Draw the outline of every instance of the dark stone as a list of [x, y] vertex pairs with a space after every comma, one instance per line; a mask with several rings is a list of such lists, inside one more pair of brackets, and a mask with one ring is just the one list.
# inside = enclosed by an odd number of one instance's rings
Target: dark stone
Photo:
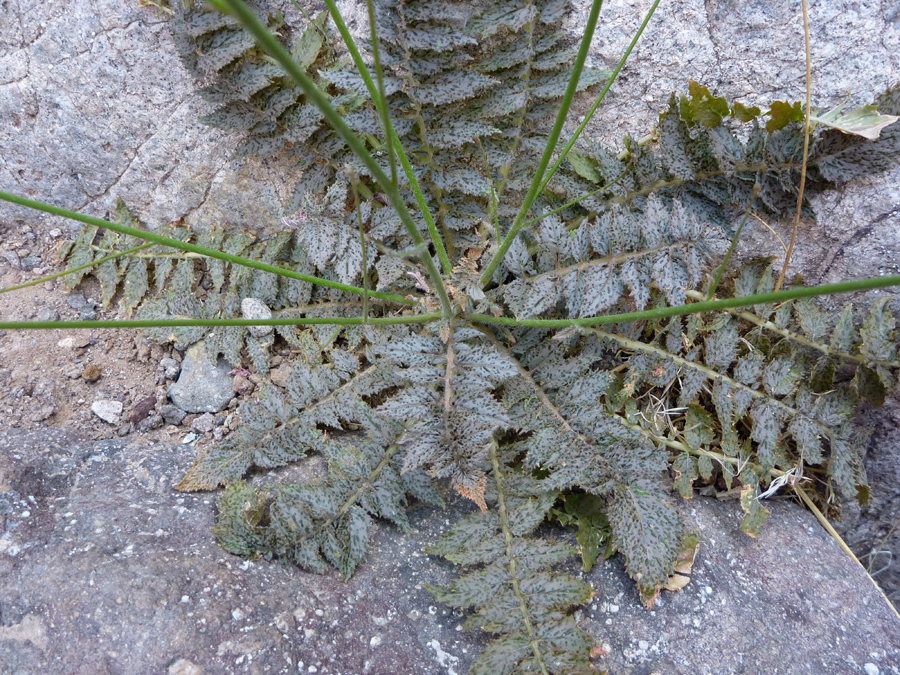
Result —
[[30, 271], [37, 267], [39, 267], [42, 263], [41, 257], [38, 255], [30, 255], [24, 257], [20, 259], [19, 263], [20, 269], [26, 271]]
[[141, 399], [133, 406], [128, 418], [131, 423], [137, 424], [146, 418], [152, 411], [156, 404], [156, 397], [152, 395]]
[[84, 296], [81, 292], [71, 292], [66, 297], [66, 304], [71, 308], [75, 310], [80, 310], [88, 304]]
[[167, 424], [179, 425], [184, 420], [187, 415], [184, 411], [171, 404], [167, 404], [160, 407], [159, 412], [160, 414]]
[[141, 432], [148, 432], [159, 428], [164, 425], [164, 420], [159, 414], [152, 414], [136, 424], [136, 429]]

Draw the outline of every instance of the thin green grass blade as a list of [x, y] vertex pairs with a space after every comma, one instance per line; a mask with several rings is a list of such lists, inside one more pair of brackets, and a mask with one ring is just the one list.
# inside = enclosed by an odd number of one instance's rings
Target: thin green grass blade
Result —
[[524, 225], [526, 216], [540, 191], [544, 176], [568, 115], [586, 59], [602, 5], [602, 0], [593, 0], [584, 33], [574, 65], [572, 74], [559, 109], [555, 123], [550, 133], [542, 156], [537, 168], [533, 181], [511, 228], [479, 279], [483, 287], [489, 284], [494, 273], [517, 235]]
[[635, 34], [630, 44], [620, 59], [614, 71], [583, 120], [579, 125], [572, 137], [567, 143], [556, 162], [549, 171], [539, 190], [543, 191], [571, 149], [586, 127], [605, 97], [631, 53], [656, 10], [661, 0], [655, 0], [638, 30]]
[[74, 321], [12, 321], [0, 322], [0, 330], [58, 330], [109, 328], [145, 328], [207, 326], [248, 326], [333, 325], [386, 325], [420, 323], [425, 323], [440, 320], [441, 312], [433, 312], [420, 315], [370, 318], [366, 321], [361, 317], [323, 317], [268, 319], [172, 319], [150, 320], [96, 320]]
[[361, 211], [361, 202], [358, 187], [359, 181], [355, 174], [351, 174], [351, 184], [358, 227], [362, 257], [361, 265], [364, 291], [362, 301], [362, 316], [364, 325], [367, 321], [368, 313], [369, 276], [368, 274], [367, 251], [366, 239]]
[[381, 117], [387, 145], [392, 184], [397, 187], [397, 174], [395, 154], [393, 140], [393, 129], [386, 103], [386, 98], [384, 93], [383, 72], [380, 59], [379, 40], [378, 38], [374, 4], [373, 0], [367, 0], [367, 9], [369, 18], [373, 57], [379, 95], [378, 105], [376, 106]]
[[[365, 289], [304, 274], [264, 263], [181, 241], [119, 224], [4, 192], [0, 192], [0, 199], [26, 207], [104, 228], [157, 244], [227, 261], [237, 265], [245, 266], [317, 285], [357, 294], [365, 294]], [[417, 301], [398, 295], [382, 293], [370, 292], [370, 297], [376, 297], [381, 300], [406, 305], [417, 305]]]
[[518, 320], [514, 318], [477, 314], [465, 314], [464, 318], [474, 323], [507, 325], [523, 327], [564, 328], [575, 326], [590, 326], [646, 320], [708, 312], [738, 307], [781, 302], [793, 299], [850, 292], [855, 292], [900, 285], [900, 274], [810, 287], [801, 287], [783, 291], [741, 297], [699, 302], [690, 304], [642, 311], [577, 319], [561, 319], [557, 320], [527, 319]]
[[148, 243], [112, 254], [82, 265], [20, 284], [0, 289], [0, 294], [34, 286], [80, 271], [96, 266], [107, 261], [135, 253], [147, 248], [156, 245], [152, 243]]
[[[324, 0], [326, 6], [333, 19], [362, 78], [371, 97], [387, 125], [387, 136], [400, 162], [424, 219], [444, 273], [448, 277], [452, 275], [452, 266], [420, 185], [398, 136], [394, 130], [386, 105], [378, 88], [372, 78], [334, 0]], [[373, 43], [377, 42], [373, 37]]]
[[[419, 244], [424, 241], [399, 192], [365, 147], [365, 143], [350, 129], [341, 116], [331, 105], [327, 97], [303, 71], [286, 50], [243, 0], [209, 0], [213, 6], [236, 17], [245, 28], [254, 35], [258, 45], [279, 63], [303, 91], [309, 101], [319, 109], [329, 124], [363, 163], [390, 201], [415, 244]], [[431, 281], [445, 316], [450, 318], [453, 312], [442, 278], [429, 253], [425, 250], [419, 258]]]

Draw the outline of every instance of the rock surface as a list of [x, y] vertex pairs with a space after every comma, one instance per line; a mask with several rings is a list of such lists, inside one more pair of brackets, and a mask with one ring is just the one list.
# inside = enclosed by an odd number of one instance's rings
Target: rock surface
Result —
[[[165, 16], [149, 6], [106, 0], [86, 4], [49, 0], [38, 3], [10, 0], [0, 10], [0, 148], [0, 188], [102, 217], [114, 208], [117, 196], [125, 199], [134, 214], [154, 227], [183, 216], [196, 229], [226, 222], [236, 227], [276, 227], [291, 186], [289, 166], [278, 158], [227, 161], [240, 137], [203, 126], [196, 118], [212, 109], [193, 93], [194, 85], [178, 61]], [[588, 131], [608, 143], [619, 144], [624, 131], [639, 137], [648, 132], [672, 90], [683, 90], [691, 77], [710, 87], [714, 93], [752, 104], [804, 96], [800, 1], [736, 0], [687, 0], [677, 3], [663, 3]], [[900, 166], [891, 171], [814, 199], [818, 222], [805, 224], [793, 261], [809, 283], [894, 273], [900, 269]], [[824, 109], [837, 103], [850, 91], [853, 105], [867, 101], [900, 78], [900, 2], [834, 0], [811, 11], [814, 103]], [[874, 500], [862, 510], [846, 507], [847, 535], [858, 554], [874, 556], [873, 573], [900, 600], [900, 527], [885, 539], [900, 515], [898, 414], [892, 409], [867, 413], [867, 421], [878, 430], [866, 462]], [[610, 67], [619, 59], [652, 0], [606, 0], [592, 47], [592, 65]], [[41, 223], [55, 238], [72, 233], [72, 222], [1, 203], [0, 228]], [[779, 254], [779, 243], [763, 225], [750, 221], [743, 249], [752, 255]], [[365, 2], [340, 2], [352, 31], [365, 36]], [[53, 399], [34, 397], [27, 412], [32, 422], [47, 419], [58, 408]], [[291, 2], [278, 0], [270, 5], [282, 11], [290, 26], [305, 22]], [[569, 28], [579, 31], [587, 12], [584, 0], [577, 0]], [[94, 306], [78, 293], [69, 306], [90, 317]], [[23, 260], [14, 251], [2, 251], [3, 264], [20, 270]], [[576, 102], [575, 115], [585, 113], [591, 98], [585, 95]], [[66, 337], [64, 349], [76, 351], [87, 344]], [[768, 223], [785, 239], [790, 234], [784, 224]]]
[[[435, 602], [422, 584], [448, 582], [455, 568], [420, 551], [470, 505], [453, 501], [450, 514], [416, 507], [410, 513], [413, 530], [407, 537], [387, 525], [377, 525], [369, 553], [349, 583], [340, 583], [334, 575], [317, 576], [263, 561], [247, 562], [224, 553], [213, 540], [214, 498], [211, 494], [181, 494], [170, 488], [192, 462], [192, 449], [181, 444], [143, 445], [122, 440], [87, 442], [70, 431], [0, 432], [0, 509], [6, 525], [0, 540], [0, 671], [15, 673], [188, 673], [463, 674], [486, 639], [484, 634], [458, 631], [465, 618]], [[578, 621], [610, 653], [596, 664], [626, 675], [790, 672], [829, 675], [900, 671], [900, 622], [858, 567], [845, 557], [809, 514], [789, 504], [773, 503], [769, 526], [757, 541], [744, 536], [737, 529], [740, 518], [736, 504], [698, 498], [682, 505], [686, 520], [700, 532], [701, 546], [688, 587], [680, 593], [663, 595], [653, 612], [643, 610], [618, 558], [595, 568], [586, 578], [598, 589], [594, 600], [577, 614]]]
[[221, 358], [214, 364], [207, 350], [204, 342], [200, 341], [188, 349], [183, 360], [179, 380], [168, 388], [168, 396], [179, 409], [191, 413], [214, 413], [223, 410], [228, 404], [234, 394], [232, 390], [232, 379], [229, 374], [230, 366]]

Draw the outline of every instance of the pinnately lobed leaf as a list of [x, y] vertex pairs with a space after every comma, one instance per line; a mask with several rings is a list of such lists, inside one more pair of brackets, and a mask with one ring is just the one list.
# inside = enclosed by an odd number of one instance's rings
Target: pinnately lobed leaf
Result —
[[[888, 298], [832, 316], [813, 301], [760, 304], [738, 310], [551, 332], [531, 319], [574, 319], [692, 303], [704, 297], [732, 236], [732, 223], [747, 211], [769, 219], [795, 210], [804, 112], [800, 103], [775, 102], [764, 111], [722, 98], [692, 80], [686, 94], [673, 93], [653, 133], [640, 142], [627, 136], [622, 154], [582, 136], [542, 192], [487, 286], [479, 281], [531, 186], [558, 98], [568, 86], [578, 41], [563, 30], [568, 2], [511, 0], [480, 5], [375, 1], [383, 98], [397, 138], [389, 138], [363, 75], [333, 51], [326, 13], [294, 32], [275, 14], [266, 21], [386, 172], [391, 169], [387, 143], [405, 163], [396, 183], [423, 233], [432, 227], [451, 259], [443, 281], [455, 314], [403, 325], [438, 307], [434, 284], [416, 262], [421, 251], [369, 174], [308, 98], [268, 58], [237, 22], [199, 5], [175, 6], [172, 27], [184, 65], [204, 85], [198, 93], [215, 106], [206, 123], [242, 134], [236, 156], [275, 154], [294, 163], [294, 196], [281, 227], [259, 235], [223, 225], [197, 233], [180, 221], [160, 228], [166, 236], [258, 260], [333, 284], [329, 287], [157, 247], [133, 252], [140, 242], [89, 225], [59, 251], [70, 269], [118, 256], [66, 277], [72, 289], [90, 273], [99, 280], [104, 305], [121, 295], [126, 311], [148, 318], [235, 318], [249, 299], [278, 318], [356, 320], [364, 325], [279, 326], [263, 334], [242, 326], [157, 328], [149, 336], [182, 348], [192, 345], [265, 376], [277, 350], [286, 363], [235, 411], [242, 424], [221, 443], [200, 453], [178, 489], [220, 491], [215, 535], [227, 551], [247, 557], [279, 558], [318, 573], [333, 569], [346, 580], [362, 561], [376, 520], [409, 529], [406, 508], [413, 499], [443, 505], [436, 478], [478, 505], [427, 550], [464, 568], [449, 585], [428, 587], [440, 602], [470, 612], [466, 625], [488, 631], [493, 639], [473, 664], [471, 673], [581, 673], [590, 669], [591, 641], [572, 612], [594, 593], [590, 585], [566, 572], [572, 556], [580, 552], [583, 570], [618, 551], [648, 607], [697, 551], [678, 514], [678, 498], [693, 498], [695, 490], [739, 492], [743, 532], [756, 537], [769, 513], [761, 500], [775, 477], [816, 469], [815, 499], [821, 506], [865, 494], [864, 435], [853, 421], [857, 403], [880, 404], [896, 386], [897, 327]], [[807, 194], [894, 166], [900, 150], [900, 95], [895, 87], [879, 99], [879, 108], [822, 114], [810, 140]], [[747, 296], [775, 289], [769, 260], [757, 260], [720, 281], [717, 295]], [[255, 475], [313, 457], [326, 467], [308, 482], [259, 482]], [[577, 550], [541, 525], [548, 520], [577, 526]], [[580, 91], [606, 81], [609, 74], [586, 67], [576, 87]], [[519, 325], [495, 326], [470, 316], [515, 317]], [[139, 227], [121, 202], [115, 219]], [[371, 44], [362, 59], [375, 65]]]

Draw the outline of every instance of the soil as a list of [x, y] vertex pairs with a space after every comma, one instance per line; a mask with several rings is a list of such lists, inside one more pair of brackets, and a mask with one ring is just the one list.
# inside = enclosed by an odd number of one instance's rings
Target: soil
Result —
[[[32, 429], [47, 426], [75, 429], [97, 440], [136, 434], [149, 442], [180, 440], [189, 433], [195, 415], [188, 415], [180, 425], [164, 425], [156, 429], [140, 428], [128, 420], [135, 405], [150, 397], [155, 398], [155, 411], [166, 403], [166, 391], [171, 382], [159, 366], [161, 358], [170, 357], [180, 361], [183, 355], [169, 345], [161, 346], [147, 340], [135, 329], [71, 329], [67, 330], [0, 330], [0, 428]], [[57, 249], [67, 236], [58, 229], [0, 222], [0, 289], [15, 286], [62, 271], [65, 265], [57, 261]], [[101, 294], [96, 279], [86, 278], [74, 292], [68, 288], [63, 277], [36, 285], [0, 294], [0, 321], [81, 320]], [[91, 409], [92, 403], [106, 398], [124, 404], [119, 424], [111, 424], [100, 419]], [[122, 319], [114, 301], [108, 309], [96, 308], [96, 319]], [[200, 437], [197, 443], [203, 445], [213, 440]], [[86, 300], [87, 310], [78, 309]]]

